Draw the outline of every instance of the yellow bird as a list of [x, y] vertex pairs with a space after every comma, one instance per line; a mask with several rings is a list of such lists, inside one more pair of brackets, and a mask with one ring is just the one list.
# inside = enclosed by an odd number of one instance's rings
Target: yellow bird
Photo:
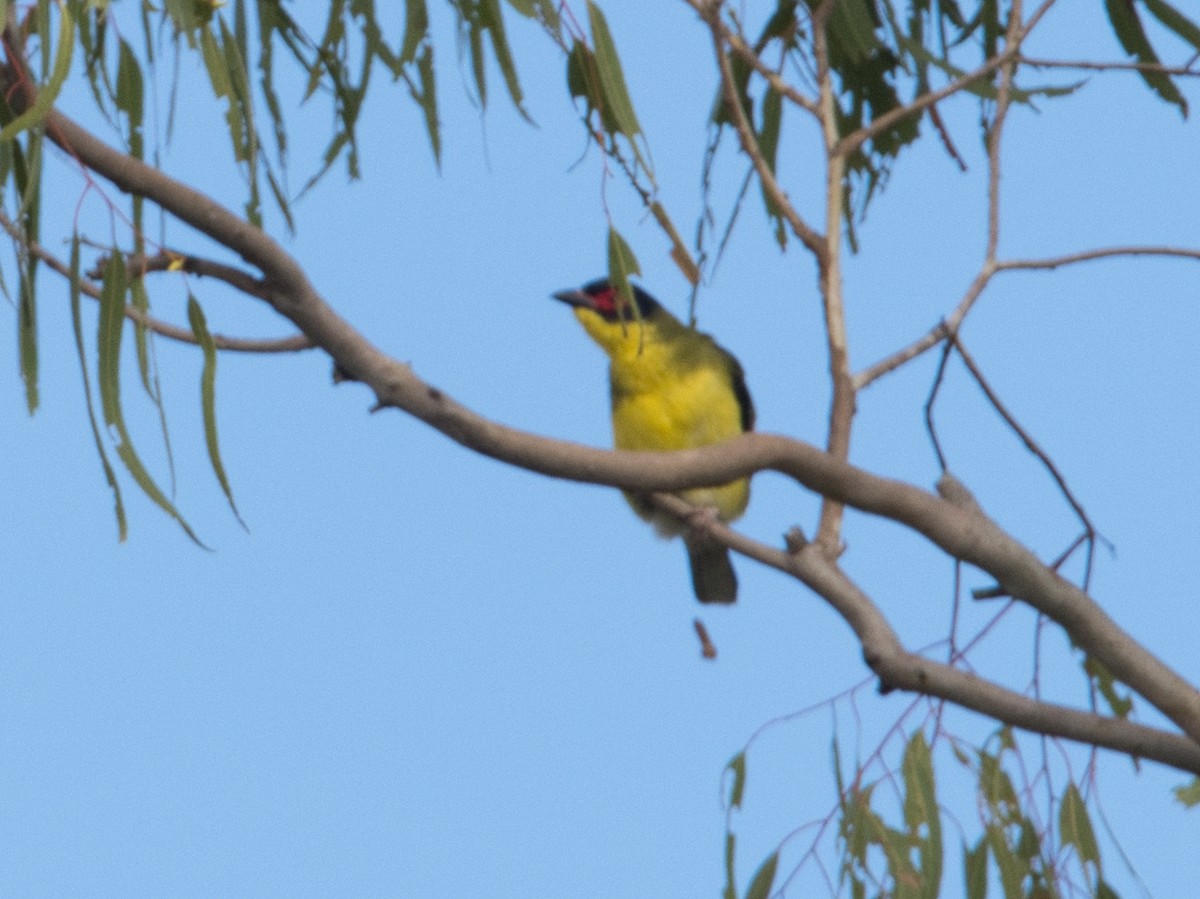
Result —
[[[607, 279], [596, 280], [579, 289], [556, 292], [552, 297], [570, 305], [585, 330], [608, 355], [614, 442], [617, 449], [664, 451], [694, 448], [722, 442], [753, 428], [755, 414], [739, 361], [710, 337], [684, 325], [641, 288], [633, 286], [636, 314]], [[688, 552], [695, 595], [704, 603], [731, 603], [736, 600], [737, 582], [727, 549], [650, 504], [644, 497], [626, 492], [625, 497], [638, 515], [651, 522], [663, 537], [682, 535]], [[749, 501], [749, 478], [719, 486], [680, 491], [678, 495], [695, 506], [714, 510], [720, 521], [729, 522], [742, 515]]]

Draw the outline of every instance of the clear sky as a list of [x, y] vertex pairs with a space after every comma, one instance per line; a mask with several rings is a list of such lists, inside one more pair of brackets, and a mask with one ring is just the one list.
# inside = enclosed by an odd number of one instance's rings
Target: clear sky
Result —
[[[11, 342], [1, 392], [5, 583], [0, 596], [0, 896], [717, 896], [723, 879], [723, 765], [771, 718], [812, 710], [766, 729], [751, 748], [745, 810], [735, 817], [741, 883], [794, 828], [825, 818], [835, 801], [830, 753], [835, 732], [847, 766], [870, 756], [913, 698], [876, 695], [849, 629], [805, 588], [742, 560], [736, 608], [699, 608], [690, 594], [682, 546], [658, 541], [613, 490], [549, 480], [478, 457], [397, 412], [370, 415], [366, 389], [331, 385], [325, 357], [220, 357], [218, 396], [223, 455], [248, 535], [229, 514], [207, 464], [198, 410], [199, 352], [158, 340], [156, 352], [169, 411], [177, 503], [213, 552], [199, 550], [125, 479], [131, 534], [121, 546], [87, 422], [64, 283], [42, 275], [42, 409], [26, 416]], [[444, 161], [437, 175], [416, 109], [381, 77], [362, 122], [363, 182], [348, 183], [340, 166], [297, 206], [298, 234], [285, 241], [329, 301], [380, 346], [465, 404], [506, 424], [594, 445], [609, 443], [604, 359], [550, 292], [591, 279], [605, 268], [599, 168], [566, 98], [562, 59], [530, 23], [507, 17], [535, 129], [511, 112], [496, 74], [486, 117], [465, 102], [444, 12], [440, 7]], [[1194, 682], [1200, 681], [1195, 620], [1200, 305], [1194, 264], [1141, 259], [999, 278], [970, 319], [963, 337], [1010, 408], [1053, 456], [1116, 553], [1099, 553], [1093, 594], [1126, 627]], [[1099, 75], [1073, 97], [1014, 112], [1007, 138], [1002, 255], [1050, 255], [1120, 242], [1200, 245], [1197, 129], [1127, 76]], [[857, 369], [920, 334], [956, 304], [981, 259], [984, 168], [972, 102], [941, 107], [969, 171], [962, 175], [932, 137], [907, 155], [860, 230], [862, 253], [845, 261], [851, 351]], [[700, 322], [743, 360], [762, 429], [820, 441], [829, 397], [812, 265], [795, 245], [780, 254], [752, 194], [725, 261], [700, 298]], [[695, 221], [713, 62], [705, 33], [684, 4], [605, 3], [667, 204], [686, 235]], [[1046, 559], [1076, 536], [1069, 509], [955, 365], [938, 416], [951, 466], [989, 512]], [[1151, 894], [1177, 897], [1195, 888], [1200, 824], [1169, 797], [1183, 775], [1103, 754], [1099, 797], [1115, 835]], [[953, 563], [893, 525], [849, 515], [843, 564], [915, 648], [946, 637]], [[936, 361], [931, 355], [862, 395], [852, 460], [871, 470], [930, 487], [939, 473], [920, 418]], [[237, 208], [244, 196], [201, 72], [184, 65], [175, 136], [163, 166]], [[685, 312], [686, 285], [620, 181], [611, 183], [607, 201], [642, 262], [645, 286], [676, 312]], [[760, 475], [742, 529], [771, 544], [795, 523], [812, 532], [818, 501], [780, 476]], [[1031, 674], [1032, 617], [1012, 614], [971, 657], [979, 670], [1024, 688]], [[202, 280], [191, 285], [218, 333], [286, 336], [290, 328], [261, 305]], [[1067, 57], [1120, 54], [1099, 11], [1056, 9], [1047, 24]], [[46, 241], [67, 230], [85, 186], [60, 153], [47, 155]], [[947, 853], [977, 836], [973, 801], [944, 743], [938, 751], [940, 798], [962, 827], [946, 826]], [[813, 134], [789, 122], [780, 170], [795, 200], [814, 217]], [[126, 365], [126, 406], [137, 444], [163, 484], [170, 481], [157, 420]], [[329, 118], [318, 98], [293, 118], [293, 185], [301, 184], [322, 152]], [[1049, 632], [1042, 678], [1049, 694], [1080, 705], [1086, 685], [1057, 634]], [[151, 291], [162, 318], [187, 321], [178, 283], [162, 275]], [[1141, 893], [1106, 836], [1105, 875], [1127, 896]], [[101, 198], [89, 192], [80, 222], [98, 240], [110, 234]], [[810, 863], [786, 895], [824, 895], [821, 872]], [[183, 252], [212, 253], [202, 238], [172, 226], [166, 240]], [[705, 620], [720, 658], [701, 660], [692, 617]], [[816, 831], [790, 838], [781, 871], [792, 871]], [[963, 714], [948, 718], [955, 732], [980, 738], [989, 725]], [[950, 862], [943, 895], [961, 893], [960, 873]], [[737, 184], [744, 168], [727, 156], [720, 177]], [[118, 21], [136, 35], [133, 7], [115, 4]], [[63, 98], [68, 112], [89, 106], [77, 89]], [[893, 768], [903, 744], [884, 745]]]

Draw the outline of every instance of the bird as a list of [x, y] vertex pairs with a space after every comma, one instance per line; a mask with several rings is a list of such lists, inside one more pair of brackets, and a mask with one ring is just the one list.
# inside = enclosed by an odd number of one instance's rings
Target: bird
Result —
[[[631, 284], [635, 311], [608, 278], [599, 278], [578, 289], [559, 290], [550, 296], [570, 306], [584, 330], [608, 355], [613, 445], [622, 450], [668, 451], [702, 447], [733, 438], [754, 428], [755, 412], [740, 361], [708, 335], [682, 323], [641, 287]], [[625, 492], [625, 498], [638, 515], [651, 523], [662, 537], [683, 537], [688, 555], [694, 592], [699, 602], [730, 604], [737, 599], [737, 579], [726, 547], [652, 504], [646, 496]], [[741, 517], [749, 502], [750, 479], [744, 478], [719, 486], [680, 490], [677, 495], [726, 523]]]

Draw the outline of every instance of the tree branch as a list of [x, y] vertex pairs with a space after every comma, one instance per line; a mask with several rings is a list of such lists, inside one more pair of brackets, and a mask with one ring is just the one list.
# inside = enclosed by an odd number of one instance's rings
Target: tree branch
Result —
[[728, 57], [725, 52], [722, 28], [719, 18], [719, 4], [705, 3], [700, 0], [685, 0], [704, 20], [711, 30], [715, 54], [720, 74], [722, 97], [743, 149], [753, 165], [761, 183], [798, 239], [821, 261], [825, 251], [822, 236], [809, 226], [795, 209], [762, 155], [756, 136], [739, 99]]
[[[825, 327], [831, 387], [831, 397], [826, 445], [829, 452], [838, 459], [847, 460], [856, 405], [855, 389], [851, 378], [841, 270], [841, 247], [846, 157], [835, 152], [838, 139], [838, 116], [829, 53], [827, 27], [833, 4], [825, 1], [813, 12], [813, 48], [819, 97], [819, 110], [826, 160], [825, 183], [826, 218], [824, 255], [820, 257], [820, 286]], [[825, 496], [822, 502], [816, 541], [832, 559], [841, 554], [841, 531], [844, 509], [841, 503]]]
[[[217, 350], [261, 354], [295, 352], [313, 348], [313, 343], [301, 334], [287, 338], [267, 339], [230, 337], [215, 333], [211, 336]], [[0, 209], [0, 228], [53, 271], [71, 282], [72, 273], [68, 265], [37, 242], [28, 239], [18, 225]], [[191, 330], [177, 326], [148, 315], [127, 303], [124, 312], [126, 318], [165, 338], [197, 346], [199, 341]], [[92, 281], [79, 278], [78, 283], [81, 293], [96, 301], [100, 301], [102, 290]], [[243, 272], [238, 274], [248, 278]]]
[[[412, 414], [470, 450], [553, 477], [615, 486], [637, 492], [672, 491], [727, 482], [764, 470], [775, 470], [822, 495], [874, 515], [889, 518], [919, 532], [950, 555], [987, 571], [1011, 594], [1059, 623], [1085, 649], [1166, 715], [1200, 747], [1200, 692], [1132, 639], [1087, 595], [1046, 567], [1028, 550], [988, 519], [973, 502], [951, 501], [907, 484], [878, 477], [797, 440], [752, 432], [721, 445], [672, 453], [608, 451], [540, 437], [488, 421], [420, 379], [410, 367], [383, 354], [339, 316], [313, 289], [301, 267], [275, 242], [214, 201], [158, 171], [111, 148], [56, 111], [47, 118], [47, 134], [92, 169], [121, 188], [136, 192], [235, 250], [267, 275], [270, 303], [337, 362], [376, 392], [377, 408], [393, 407]], [[867, 659], [883, 673], [885, 685], [921, 689], [936, 670], [915, 662], [906, 654], [884, 651]], [[850, 625], [866, 634], [865, 645], [887, 640], [886, 622], [860, 601], [846, 606]], [[948, 690], [965, 703], [973, 702], [964, 674], [946, 674]], [[948, 489], [953, 480], [944, 476], [947, 496], [962, 496], [966, 488]], [[1021, 712], [1016, 700], [1005, 699], [1007, 713], [1016, 716]], [[832, 577], [829, 567], [810, 571], [809, 578]], [[25, 90], [12, 95], [18, 107], [31, 99]], [[13, 88], [10, 68], [5, 79]], [[1105, 726], [1119, 730], [1119, 721]]]
[[[710, 517], [697, 524], [711, 536], [745, 556], [797, 578], [822, 598], [850, 625], [862, 647], [864, 659], [879, 678], [881, 691], [896, 689], [944, 699], [1016, 727], [1110, 749], [1141, 758], [1152, 759], [1182, 770], [1200, 774], [1200, 746], [1185, 736], [1032, 698], [954, 667], [906, 650], [876, 604], [815, 544], [803, 543], [788, 553], [750, 539]], [[669, 494], [656, 494], [655, 502], [684, 520], [694, 511], [686, 501]]]
[[989, 266], [985, 264], [952, 314], [908, 345], [855, 374], [853, 380], [856, 388], [861, 389], [941, 343], [949, 331], [958, 332], [964, 318], [980, 295], [994, 273], [1004, 271], [1052, 270], [1068, 265], [1122, 256], [1151, 256], [1187, 259], [1200, 261], [1200, 249], [1181, 247], [1128, 245], [1085, 250], [1053, 257], [1003, 260], [996, 260]]

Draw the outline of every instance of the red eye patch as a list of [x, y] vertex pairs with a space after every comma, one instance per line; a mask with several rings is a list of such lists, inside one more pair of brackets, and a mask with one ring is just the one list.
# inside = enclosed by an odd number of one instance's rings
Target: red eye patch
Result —
[[592, 296], [592, 300], [595, 306], [596, 311], [604, 315], [615, 315], [617, 294], [615, 288], [608, 286], [598, 293]]

